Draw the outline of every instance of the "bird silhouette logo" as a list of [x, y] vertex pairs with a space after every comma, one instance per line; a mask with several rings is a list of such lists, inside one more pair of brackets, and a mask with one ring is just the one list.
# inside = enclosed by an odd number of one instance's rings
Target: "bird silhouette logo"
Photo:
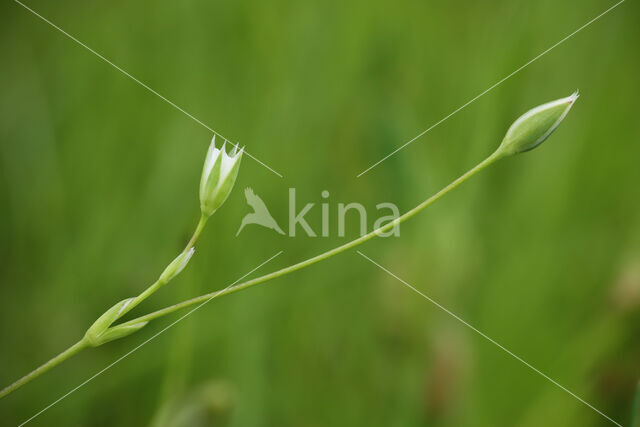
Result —
[[257, 195], [254, 192], [250, 187], [247, 187], [244, 192], [246, 200], [249, 206], [253, 208], [254, 212], [248, 214], [243, 217], [241, 224], [236, 234], [236, 237], [247, 224], [256, 224], [274, 230], [280, 234], [284, 235], [285, 234], [271, 215], [263, 200]]

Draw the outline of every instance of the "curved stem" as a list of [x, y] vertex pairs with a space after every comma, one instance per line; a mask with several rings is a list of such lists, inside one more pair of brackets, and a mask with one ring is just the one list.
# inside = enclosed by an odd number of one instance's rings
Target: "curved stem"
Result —
[[204, 215], [206, 214], [201, 214], [201, 216], [197, 226], [191, 238], [182, 252], [186, 252], [194, 246], [201, 233], [204, 228], [209, 217], [210, 216]]
[[[0, 399], [4, 397], [22, 386], [46, 372], [60, 363], [74, 355], [90, 345], [84, 338], [75, 344], [45, 363], [5, 388], [0, 391]], [[158, 280], [133, 299], [122, 312], [120, 315], [121, 316], [132, 309], [152, 294], [163, 285], [167, 282]], [[199, 222], [190, 240], [183, 251], [184, 254], [191, 249], [200, 235], [209, 217], [202, 214]]]
[[[120, 317], [127, 313], [155, 292], [161, 287], [167, 283], [160, 280], [158, 280], [151, 285], [137, 296], [133, 300], [120, 315]], [[185, 253], [189, 251], [194, 245], [201, 233], [204, 228], [209, 217], [201, 213], [201, 216], [194, 232], [191, 238], [182, 252]]]
[[[216, 297], [233, 293], [288, 274], [306, 267], [350, 249], [386, 232], [415, 215], [461, 184], [505, 155], [497, 151], [426, 200], [396, 219], [363, 236], [314, 257], [241, 284], [218, 291], [205, 294], [164, 308], [119, 325], [132, 325], [158, 318], [187, 307], [207, 301]], [[87, 347], [88, 343], [83, 339], [25, 376], [0, 391], [0, 399]], [[129, 304], [126, 311], [130, 310], [166, 283], [156, 281]], [[193, 235], [183, 252], [192, 248], [205, 225], [207, 217], [202, 215]]]
[[132, 325], [140, 322], [153, 320], [184, 308], [221, 296], [233, 293], [285, 275], [309, 266], [359, 245], [383, 233], [387, 232], [397, 225], [412, 217], [464, 182], [471, 177], [502, 157], [503, 153], [495, 152], [474, 167], [429, 198], [401, 216], [369, 233], [319, 255], [276, 271], [223, 290], [209, 293], [172, 305], [124, 323], [122, 325]]
[[79, 341], [39, 367], [16, 381], [10, 385], [0, 390], [0, 398], [4, 397], [25, 384], [36, 378], [77, 353], [88, 346], [84, 339]]

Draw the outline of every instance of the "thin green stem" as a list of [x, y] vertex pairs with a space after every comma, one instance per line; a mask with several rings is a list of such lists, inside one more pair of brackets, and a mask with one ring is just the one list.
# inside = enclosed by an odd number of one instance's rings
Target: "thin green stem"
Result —
[[[350, 249], [386, 232], [415, 215], [454, 189], [474, 175], [501, 158], [503, 154], [497, 151], [429, 198], [393, 221], [382, 226], [363, 236], [309, 259], [246, 282], [218, 291], [209, 293], [178, 303], [126, 322], [120, 325], [132, 325], [156, 319], [192, 305], [199, 304], [211, 299], [236, 292], [254, 286], [299, 270]], [[3, 397], [87, 347], [88, 343], [83, 339], [52, 359], [7, 387], [0, 392], [0, 398]], [[129, 304], [126, 311], [130, 310], [166, 283], [158, 280], [144, 291]], [[202, 215], [193, 235], [183, 252], [187, 251], [193, 247], [206, 223], [207, 217]]]
[[[122, 316], [131, 310], [155, 292], [161, 287], [167, 283], [161, 280], [158, 280], [155, 282], [142, 292], [131, 302], [121, 314]], [[202, 214], [194, 232], [191, 238], [182, 252], [183, 253], [187, 253], [195, 244], [205, 226], [209, 216]]]
[[[84, 338], [50, 360], [0, 391], [0, 399], [24, 385], [85, 348], [89, 346], [89, 342]], [[167, 282], [158, 280], [142, 292], [127, 305], [126, 309], [122, 311], [121, 316], [132, 309], [143, 301]], [[183, 251], [184, 254], [192, 248], [203, 230], [209, 216], [202, 215], [191, 238]]]
[[197, 226], [191, 238], [187, 244], [183, 252], [186, 252], [194, 246], [201, 233], [204, 228], [209, 217], [210, 216], [204, 215], [206, 214], [201, 214], [201, 216]]
[[495, 152], [477, 165], [426, 200], [396, 219], [363, 236], [309, 259], [265, 275], [225, 289], [205, 294], [164, 308], [124, 323], [124, 325], [132, 325], [140, 322], [153, 320], [184, 308], [218, 297], [236, 292], [285, 275], [309, 266], [359, 245], [379, 235], [387, 232], [397, 225], [412, 217], [454, 189], [474, 175], [502, 157], [501, 153]]
[[41, 375], [77, 353], [89, 345], [85, 341], [84, 339], [79, 341], [39, 367], [11, 384], [0, 391], [0, 398], [4, 397], [20, 387]]

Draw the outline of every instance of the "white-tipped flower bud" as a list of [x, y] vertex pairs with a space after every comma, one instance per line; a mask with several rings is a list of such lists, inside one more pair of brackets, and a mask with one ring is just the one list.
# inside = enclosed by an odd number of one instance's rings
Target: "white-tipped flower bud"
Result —
[[226, 152], [224, 143], [220, 150], [215, 145], [215, 135], [211, 142], [205, 161], [200, 184], [200, 198], [201, 210], [203, 214], [209, 216], [222, 205], [230, 193], [234, 185], [237, 176], [241, 158], [243, 153], [243, 149], [238, 150], [237, 144], [229, 155]]
[[145, 321], [130, 325], [118, 325], [111, 327], [106, 330], [95, 340], [90, 342], [91, 345], [95, 347], [114, 340], [130, 335], [144, 327], [148, 322]]
[[180, 273], [186, 266], [193, 255], [195, 248], [191, 247], [187, 252], [183, 252], [176, 257], [165, 269], [158, 279], [159, 282], [163, 283], [167, 283]]
[[100, 316], [89, 328], [85, 334], [85, 338], [90, 345], [97, 346], [103, 343], [102, 337], [114, 322], [128, 311], [127, 309], [134, 300], [136, 298], [128, 298], [117, 303]]
[[578, 92], [574, 92], [571, 96], [543, 104], [530, 110], [518, 118], [509, 128], [497, 152], [503, 155], [511, 155], [520, 153], [531, 150], [539, 145], [550, 136], [551, 133], [557, 128], [571, 108], [579, 96]]

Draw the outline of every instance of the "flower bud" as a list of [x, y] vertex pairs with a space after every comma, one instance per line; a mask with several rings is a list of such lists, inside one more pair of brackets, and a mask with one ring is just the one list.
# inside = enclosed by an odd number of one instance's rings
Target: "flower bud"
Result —
[[518, 118], [509, 128], [497, 152], [502, 155], [513, 155], [531, 150], [539, 145], [550, 136], [551, 133], [555, 130], [565, 117], [574, 103], [577, 99], [579, 95], [577, 91], [570, 96], [546, 103], [530, 110]]
[[145, 321], [130, 325], [117, 325], [106, 330], [101, 334], [94, 341], [90, 341], [90, 345], [95, 347], [114, 340], [127, 336], [136, 332], [142, 328], [149, 322]]
[[226, 154], [225, 143], [220, 150], [215, 145], [215, 135], [214, 135], [207, 154], [202, 174], [200, 186], [200, 198], [201, 210], [203, 214], [209, 216], [222, 205], [230, 193], [234, 185], [237, 176], [241, 158], [243, 153], [243, 149], [238, 150], [238, 145], [235, 146], [230, 155]]
[[176, 257], [165, 269], [158, 279], [158, 281], [163, 283], [167, 283], [180, 273], [186, 266], [191, 258], [195, 250], [192, 246], [187, 252], [183, 252]]
[[100, 316], [89, 328], [85, 334], [85, 337], [91, 346], [96, 346], [101, 344], [101, 337], [118, 318], [127, 312], [127, 308], [135, 298], [128, 298], [117, 303]]

